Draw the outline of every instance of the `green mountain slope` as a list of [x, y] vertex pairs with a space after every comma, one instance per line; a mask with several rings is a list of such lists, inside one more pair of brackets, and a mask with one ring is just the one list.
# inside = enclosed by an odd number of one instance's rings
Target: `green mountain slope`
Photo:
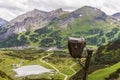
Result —
[[[101, 80], [105, 80], [104, 79], [109, 77], [109, 75], [116, 71], [116, 70], [120, 68], [120, 61], [119, 63], [120, 59], [120, 44], [119, 46], [120, 42], [120, 39], [117, 40], [113, 42], [110, 42], [109, 44], [101, 46], [102, 47], [99, 47], [95, 54], [94, 54], [92, 58], [90, 67], [88, 73], [89, 71], [89, 75], [88, 80], [99, 80], [97, 79]], [[79, 72], [75, 74], [72, 78], [76, 80], [79, 80], [80, 79], [81, 71], [79, 71]]]
[[120, 44], [119, 46], [120, 42], [120, 39], [116, 40], [116, 41], [112, 43], [111, 41], [108, 45], [99, 47], [95, 55], [95, 63], [100, 64], [112, 64], [117, 62], [120, 61], [120, 52], [119, 54], [120, 50]]
[[[105, 68], [98, 70], [94, 72], [89, 75], [88, 80], [92, 80], [94, 79], [97, 80], [95, 79], [100, 80], [105, 80], [105, 78], [108, 78], [111, 74], [111, 78], [115, 79], [113, 78], [115, 78], [114, 74], [115, 71], [116, 72], [119, 68], [120, 70], [120, 61], [119, 63], [120, 60], [120, 56], [119, 58], [120, 54], [120, 44], [119, 46], [120, 42], [120, 39], [117, 40], [112, 43], [111, 41], [109, 44], [99, 47], [95, 55], [94, 56], [94, 63], [93, 61], [94, 65], [108, 65], [106, 67], [108, 68]], [[117, 75], [120, 73], [116, 73], [115, 75]], [[96, 75], [96, 77], [94, 76], [92, 75]], [[118, 75], [117, 78], [119, 77]]]
[[98, 70], [92, 73], [88, 76], [88, 80], [105, 80], [105, 78], [106, 78], [112, 73], [116, 71], [118, 71], [116, 70], [120, 68], [120, 62], [118, 63], [116, 63], [116, 64], [106, 68]]

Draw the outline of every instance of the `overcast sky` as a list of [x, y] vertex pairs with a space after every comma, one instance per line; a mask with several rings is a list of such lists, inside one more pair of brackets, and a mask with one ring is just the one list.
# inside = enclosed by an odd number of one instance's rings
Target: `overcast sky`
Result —
[[0, 0], [0, 17], [5, 19], [9, 21], [14, 18], [18, 16], [19, 15], [31, 10], [35, 9], [35, 8], [40, 10], [49, 11], [54, 10], [58, 8], [63, 8], [63, 10], [73, 11], [74, 10], [81, 7], [86, 5], [95, 7], [100, 9], [109, 15], [114, 14], [112, 13], [120, 12], [120, 0]]

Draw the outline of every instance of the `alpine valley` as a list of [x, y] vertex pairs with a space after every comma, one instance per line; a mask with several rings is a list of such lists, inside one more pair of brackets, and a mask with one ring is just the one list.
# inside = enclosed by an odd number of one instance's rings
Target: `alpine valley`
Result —
[[[77, 63], [77, 59], [73, 59], [69, 54], [67, 44], [69, 36], [70, 37], [75, 37], [77, 38], [84, 37], [87, 43], [87, 47], [92, 47], [94, 50], [94, 52], [91, 59], [91, 63], [89, 68], [87, 80], [120, 80], [120, 13], [116, 13], [112, 15], [108, 15], [99, 9], [89, 6], [85, 6], [71, 12], [62, 10], [62, 8], [55, 10], [47, 12], [36, 9], [33, 10], [18, 16], [10, 21], [7, 21], [1, 18], [0, 19], [0, 80], [81, 80], [83, 76], [82, 75], [82, 67]], [[82, 62], [85, 59], [81, 59]]]

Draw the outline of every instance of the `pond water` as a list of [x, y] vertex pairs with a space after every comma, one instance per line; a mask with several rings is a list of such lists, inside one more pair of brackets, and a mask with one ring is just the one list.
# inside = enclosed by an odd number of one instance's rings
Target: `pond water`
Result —
[[19, 68], [13, 69], [13, 72], [14, 70], [17, 74], [14, 76], [18, 77], [30, 75], [41, 74], [45, 73], [50, 72], [50, 69], [45, 68], [39, 65], [30, 65], [26, 66], [23, 66]]

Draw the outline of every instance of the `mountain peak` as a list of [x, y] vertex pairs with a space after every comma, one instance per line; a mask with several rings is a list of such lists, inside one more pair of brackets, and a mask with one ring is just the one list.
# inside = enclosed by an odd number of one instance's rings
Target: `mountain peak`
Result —
[[89, 14], [92, 13], [103, 12], [101, 10], [94, 7], [88, 6], [84, 6], [74, 11], [73, 12], [77, 14], [78, 12], [78, 14], [83, 13]]
[[87, 16], [97, 19], [101, 20], [105, 20], [107, 16], [104, 12], [99, 9], [98, 9], [94, 7], [88, 6], [84, 6], [72, 12], [74, 14], [82, 15], [83, 16]]
[[120, 12], [116, 13], [111, 16], [120, 16]]
[[0, 18], [0, 21], [4, 21], [8, 22], [8, 21], [2, 18]]
[[4, 20], [6, 19], [0, 18], [0, 27], [5, 27], [7, 25], [8, 21]]
[[55, 13], [59, 13], [63, 12], [63, 9], [62, 8], [59, 8], [55, 10], [50, 11]]
[[80, 8], [78, 9], [97, 9], [97, 8], [90, 6], [84, 6]]
[[44, 15], [46, 12], [47, 14], [47, 12], [36, 9], [33, 9], [33, 10], [23, 14], [10, 21], [11, 26], [12, 26], [17, 22], [21, 22], [25, 20], [26, 18], [31, 17], [35, 17], [40, 15]]
[[61, 8], [59, 8], [54, 11], [62, 12], [64, 10]]
[[39, 10], [35, 8], [35, 9], [32, 10], [34, 11], [39, 11]]
[[27, 12], [32, 14], [33, 12], [33, 14], [36, 13], [45, 13], [47, 12], [37, 9], [32, 9], [34, 10]]
[[112, 16], [118, 20], [120, 21], [120, 12], [113, 14]]

